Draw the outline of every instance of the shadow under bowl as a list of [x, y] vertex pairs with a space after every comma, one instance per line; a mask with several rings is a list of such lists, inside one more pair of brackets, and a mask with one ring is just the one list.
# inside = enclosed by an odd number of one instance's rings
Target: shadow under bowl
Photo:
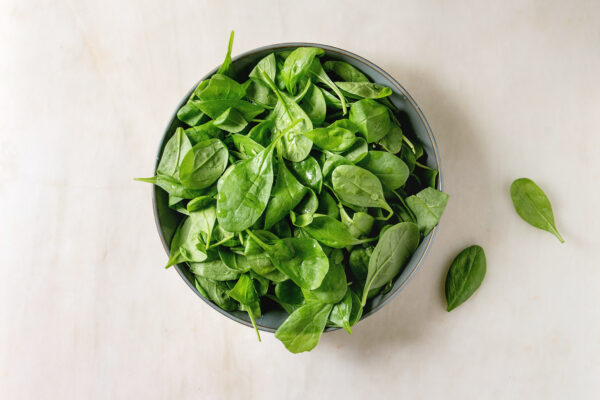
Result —
[[[421, 110], [406, 90], [391, 76], [373, 63], [353, 53], [327, 45], [300, 42], [276, 44], [262, 47], [243, 53], [233, 59], [232, 68], [237, 73], [248, 70], [263, 57], [274, 51], [292, 50], [298, 47], [319, 47], [325, 51], [323, 58], [348, 62], [363, 72], [374, 82], [390, 87], [394, 93], [388, 98], [398, 109], [402, 117], [401, 121], [403, 132], [409, 132], [421, 141], [427, 158], [427, 165], [439, 171], [437, 189], [442, 191], [442, 172], [436, 143], [432, 132]], [[415, 274], [423, 262], [433, 242], [437, 227], [424, 238], [403, 270], [394, 280], [391, 290], [384, 294], [377, 295], [368, 301], [363, 311], [361, 321], [378, 311], [400, 292]], [[165, 250], [169, 253], [169, 245], [182, 216], [168, 207], [168, 194], [154, 185], [153, 196], [153, 205], [156, 225]], [[193, 276], [186, 265], [180, 263], [174, 267], [189, 287], [193, 291], [212, 308], [231, 319], [252, 328], [251, 322], [246, 312], [238, 311], [229, 312], [222, 309], [200, 294], [194, 284]], [[278, 308], [263, 310], [263, 316], [256, 320], [258, 329], [273, 333], [288, 316], [286, 312]], [[177, 119], [176, 112], [184, 105], [197, 85], [193, 86], [178, 105], [161, 140], [157, 155], [155, 169], [156, 169], [165, 145], [178, 127], [185, 125]], [[210, 78], [217, 71], [218, 67], [205, 75], [200, 81]], [[326, 331], [335, 330], [339, 328], [327, 328]]]

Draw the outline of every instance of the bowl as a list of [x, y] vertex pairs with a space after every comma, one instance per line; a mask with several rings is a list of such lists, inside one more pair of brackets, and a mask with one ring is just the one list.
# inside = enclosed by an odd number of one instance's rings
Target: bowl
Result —
[[[421, 141], [427, 156], [427, 165], [439, 171], [437, 189], [442, 191], [442, 173], [438, 151], [433, 134], [421, 110], [406, 90], [391, 76], [373, 63], [351, 52], [327, 45], [297, 42], [277, 44], [261, 47], [244, 53], [233, 58], [232, 68], [236, 72], [245, 70], [272, 51], [290, 50], [299, 47], [319, 47], [325, 51], [324, 58], [345, 61], [355, 66], [375, 82], [390, 87], [394, 93], [388, 98], [400, 110], [400, 120], [403, 131], [411, 133]], [[381, 309], [406, 286], [422, 264], [432, 245], [437, 230], [437, 226], [428, 236], [424, 238], [404, 269], [395, 279], [389, 292], [373, 297], [365, 306], [361, 321]], [[156, 225], [163, 245], [168, 255], [170, 242], [182, 215], [168, 207], [168, 194], [154, 185], [153, 194], [153, 205]], [[225, 311], [201, 295], [195, 287], [192, 275], [186, 265], [176, 265], [175, 268], [188, 287], [210, 306], [227, 317], [248, 327], [252, 327], [248, 314], [240, 311]], [[288, 316], [285, 311], [277, 309], [263, 310], [263, 316], [255, 321], [259, 330], [273, 333]], [[158, 149], [155, 168], [157, 167], [164, 147], [178, 126], [183, 126], [176, 116], [177, 110], [184, 105], [197, 85], [196, 83], [183, 97], [172, 116], [163, 136]], [[218, 67], [205, 75], [200, 81], [207, 79], [217, 71]], [[340, 328], [327, 328], [326, 331], [336, 330]]]

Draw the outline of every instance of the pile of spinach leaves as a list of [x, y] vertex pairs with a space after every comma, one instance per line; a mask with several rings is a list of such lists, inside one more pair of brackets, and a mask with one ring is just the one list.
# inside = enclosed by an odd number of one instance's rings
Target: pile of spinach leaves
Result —
[[316, 346], [324, 329], [329, 326], [340, 327], [351, 333], [369, 299], [391, 289], [394, 278], [400, 273], [420, 242], [437, 225], [449, 197], [436, 189], [437, 171], [426, 166], [426, 155], [419, 141], [403, 132], [399, 112], [388, 99], [392, 89], [373, 82], [354, 66], [340, 60], [327, 60], [321, 48], [301, 47], [291, 51], [274, 51], [248, 69], [236, 71], [231, 59], [232, 33], [226, 58], [216, 74], [200, 83], [177, 115], [181, 124], [166, 144], [154, 177], [140, 180], [155, 184], [168, 193], [170, 207], [184, 215], [171, 243], [168, 265], [185, 264], [194, 277], [197, 290], [224, 310], [244, 310], [255, 326], [264, 309], [279, 306], [290, 314], [274, 335], [293, 353], [308, 351]]

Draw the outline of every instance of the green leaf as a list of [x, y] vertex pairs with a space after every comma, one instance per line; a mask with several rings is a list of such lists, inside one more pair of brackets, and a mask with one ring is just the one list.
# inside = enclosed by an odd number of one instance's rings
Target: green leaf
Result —
[[447, 311], [450, 311], [462, 304], [479, 288], [484, 278], [486, 271], [486, 259], [484, 251], [480, 246], [474, 245], [463, 250], [453, 261], [447, 273], [445, 284], [445, 292], [447, 304]]
[[325, 119], [326, 115], [326, 104], [324, 96], [322, 92], [318, 87], [314, 85], [310, 85], [308, 91], [301, 101], [300, 105], [301, 107], [309, 117], [314, 125], [319, 125], [323, 123]]
[[234, 37], [234, 31], [231, 31], [228, 45], [228, 49], [224, 60], [222, 64], [217, 73], [220, 74], [229, 75], [230, 73], [230, 69], [232, 61], [231, 55]]
[[386, 135], [379, 140], [379, 144], [386, 150], [390, 153], [397, 154], [402, 148], [403, 134], [402, 130], [400, 126], [392, 121], [390, 129]]
[[188, 128], [184, 131], [193, 145], [197, 144], [199, 142], [214, 138], [220, 137], [223, 131], [214, 125], [214, 121], [212, 120], [200, 125]]
[[366, 242], [354, 237], [350, 232], [347, 226], [338, 220], [326, 215], [316, 214], [312, 216], [312, 221], [303, 228], [310, 236], [329, 247], [338, 248], [343, 248]]
[[318, 288], [311, 290], [302, 290], [307, 301], [317, 301], [323, 303], [327, 303], [334, 304], [342, 300], [347, 290], [347, 282], [344, 267], [340, 264], [329, 262], [329, 269], [321, 284]]
[[531, 180], [527, 178], [521, 178], [514, 181], [511, 186], [510, 191], [511, 196], [515, 209], [521, 218], [534, 227], [550, 232], [558, 238], [561, 243], [564, 243], [564, 240], [556, 228], [551, 204], [545, 193]]
[[275, 333], [275, 337], [280, 340], [289, 351], [293, 353], [298, 353], [312, 350], [318, 343], [328, 320], [333, 305], [315, 302], [311, 302], [295, 310], [283, 323]]
[[242, 131], [246, 127], [248, 123], [240, 112], [232, 108], [227, 108], [218, 118], [214, 120], [214, 125], [219, 128], [225, 131], [232, 133], [237, 133]]
[[365, 169], [352, 165], [340, 165], [332, 172], [332, 182], [335, 193], [344, 201], [353, 205], [365, 207], [379, 207], [391, 211], [390, 207], [385, 200], [381, 183], [375, 175]]
[[312, 189], [317, 193], [321, 193], [322, 183], [323, 179], [321, 169], [317, 161], [313, 157], [309, 156], [300, 162], [294, 162], [290, 163], [290, 167], [291, 171], [301, 184]]
[[370, 99], [363, 99], [353, 104], [350, 111], [349, 118], [358, 128], [359, 131], [368, 143], [378, 142], [381, 139], [390, 131], [391, 125], [392, 127], [387, 107], [378, 103], [374, 100]]
[[240, 112], [244, 119], [248, 121], [251, 120], [264, 111], [263, 107], [254, 104], [243, 100], [229, 99], [216, 99], [212, 100], [194, 100], [187, 104], [191, 103], [196, 107], [211, 118], [216, 119], [229, 108], [232, 108]]
[[185, 134], [182, 128], [177, 128], [174, 134], [165, 145], [159, 164], [156, 170], [157, 174], [168, 175], [177, 178], [179, 175], [179, 171], [181, 162], [186, 153], [192, 148], [192, 146], [188, 138]]
[[326, 71], [335, 73], [338, 76], [343, 80], [349, 82], [369, 82], [369, 79], [361, 72], [356, 68], [350, 64], [342, 61], [328, 61], [323, 64], [323, 67]]
[[189, 264], [190, 271], [195, 275], [210, 279], [217, 281], [224, 281], [237, 279], [240, 273], [227, 267], [219, 258], [198, 263], [193, 262]]
[[259, 297], [251, 278], [247, 275], [243, 273], [240, 277], [234, 287], [229, 291], [227, 293], [230, 297], [238, 301], [248, 313], [257, 335], [259, 342], [261, 339], [254, 319], [260, 317], [261, 313], [259, 301]]
[[329, 321], [332, 325], [343, 328], [350, 334], [352, 334], [352, 331], [350, 323], [350, 319], [352, 311], [353, 302], [352, 301], [352, 290], [347, 290], [343, 299], [338, 303], [334, 305], [331, 312], [329, 317]]
[[182, 160], [179, 174], [181, 181], [185, 187], [192, 189], [204, 189], [214, 184], [224, 171], [228, 162], [228, 151], [224, 144], [218, 139], [210, 139], [198, 143], [190, 150]]
[[419, 243], [420, 237], [418, 229], [415, 224], [408, 222], [403, 222], [393, 226], [384, 232], [381, 236], [374, 250], [369, 262], [368, 271], [365, 287], [363, 291], [362, 305], [364, 306], [367, 299], [367, 295], [370, 290], [380, 288], [395, 278], [397, 274], [401, 272], [407, 261], [416, 249]]
[[316, 146], [324, 150], [335, 152], [342, 152], [348, 150], [356, 141], [355, 133], [359, 130], [351, 121], [342, 119], [336, 121], [327, 127], [317, 128], [304, 133]]
[[[327, 86], [335, 93], [339, 100], [343, 115], [345, 115], [347, 111], [346, 102], [345, 98], [337, 86], [336, 86], [323, 69], [319, 60], [316, 57], [312, 62], [312, 63], [309, 69], [309, 73], [314, 82], [318, 82]], [[326, 100], [327, 103], [327, 97]]]
[[285, 60], [281, 73], [282, 79], [286, 86], [288, 92], [293, 94], [295, 91], [296, 84], [308, 71], [315, 57], [325, 53], [322, 49], [314, 47], [299, 47], [293, 51]]
[[419, 192], [415, 195], [411, 196], [406, 199], [406, 203], [410, 209], [415, 215], [417, 219], [417, 225], [424, 236], [430, 233], [432, 229], [436, 226], [447, 204], [449, 197], [446, 193], [441, 192], [435, 189], [428, 187]]
[[282, 160], [278, 166], [278, 172], [276, 181], [268, 204], [265, 213], [265, 229], [269, 229], [283, 218], [300, 203], [307, 191], [306, 187], [302, 185], [288, 169]]
[[195, 90], [193, 94], [194, 99], [201, 100], [206, 100], [229, 99], [240, 100], [246, 95], [246, 91], [245, 87], [227, 76], [217, 73], [207, 80], [202, 82]]
[[350, 98], [359, 99], [377, 99], [389, 96], [392, 94], [392, 90], [388, 87], [374, 83], [366, 82], [334, 82], [341, 90], [344, 95]]
[[394, 190], [404, 185], [409, 175], [409, 171], [407, 166], [401, 159], [390, 153], [382, 151], [369, 151], [366, 157], [358, 163], [359, 166], [366, 169], [374, 174], [388, 190]]

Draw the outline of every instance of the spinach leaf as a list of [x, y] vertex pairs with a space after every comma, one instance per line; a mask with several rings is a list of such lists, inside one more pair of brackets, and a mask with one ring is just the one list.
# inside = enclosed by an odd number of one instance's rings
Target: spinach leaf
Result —
[[556, 228], [551, 204], [548, 198], [541, 188], [531, 180], [527, 178], [521, 178], [514, 181], [511, 185], [510, 192], [514, 207], [521, 218], [534, 227], [550, 232], [558, 238], [561, 243], [564, 243], [564, 240]]
[[166, 175], [178, 178], [181, 161], [185, 155], [192, 147], [190, 141], [184, 132], [182, 128], [177, 128], [173, 136], [169, 140], [165, 146], [158, 166], [156, 170], [157, 174]]
[[277, 177], [273, 191], [265, 212], [265, 229], [269, 229], [283, 218], [300, 203], [308, 189], [301, 184], [287, 168], [282, 159], [278, 165], [278, 172]]
[[463, 303], [479, 288], [484, 278], [486, 271], [486, 259], [484, 251], [480, 246], [474, 245], [463, 250], [453, 261], [447, 273], [445, 284], [445, 292], [447, 303], [447, 311], [449, 312]]
[[294, 306], [298, 306], [304, 303], [304, 297], [301, 288], [294, 283], [290, 280], [286, 280], [275, 285], [275, 295], [279, 302], [287, 305]]
[[349, 119], [357, 126], [359, 131], [368, 143], [378, 142], [380, 140], [390, 131], [391, 125], [391, 121], [389, 116], [388, 109], [384, 106], [371, 99], [363, 99], [353, 104], [350, 110]]
[[301, 238], [287, 238], [276, 240], [271, 244], [267, 244], [263, 242], [258, 238], [252, 232], [248, 231], [251, 237], [262, 246], [277, 269], [286, 275], [300, 287], [304, 289], [311, 290], [318, 288], [321, 284], [329, 268], [329, 262], [327, 257], [323, 252], [317, 241], [313, 239]]
[[264, 74], [268, 77], [271, 82], [274, 82], [276, 78], [277, 68], [277, 64], [275, 56], [273, 53], [271, 53], [259, 61], [249, 74], [249, 77], [255, 80], [263, 82], [269, 86], [269, 82], [264, 80]]
[[181, 121], [191, 126], [198, 125], [202, 120], [204, 116], [204, 112], [200, 109], [194, 101], [189, 101], [179, 109], [177, 113], [177, 118]]
[[329, 247], [338, 248], [343, 248], [366, 242], [363, 240], [359, 240], [352, 235], [349, 230], [348, 227], [338, 220], [326, 215], [316, 214], [312, 216], [310, 223], [302, 228], [313, 238]]
[[392, 121], [390, 129], [386, 135], [379, 140], [379, 144], [386, 150], [390, 153], [397, 154], [402, 149], [403, 133], [401, 127], [396, 123]]
[[329, 269], [320, 286], [313, 290], [309, 290], [303, 289], [303, 294], [307, 301], [317, 301], [317, 302], [334, 304], [342, 300], [347, 290], [347, 282], [344, 267], [340, 264], [329, 261]]
[[318, 343], [328, 320], [328, 317], [333, 307], [331, 304], [324, 304], [317, 302], [310, 302], [295, 310], [284, 322], [275, 333], [275, 337], [280, 340], [289, 351], [293, 353], [298, 353], [312, 350]]
[[181, 181], [185, 187], [192, 189], [203, 189], [209, 187], [219, 178], [226, 168], [228, 160], [228, 150], [219, 139], [210, 139], [198, 143], [191, 148], [187, 153], [181, 162], [179, 174]]
[[370, 172], [362, 168], [352, 165], [340, 165], [332, 172], [332, 182], [334, 191], [343, 201], [357, 206], [368, 207], [378, 207], [383, 208], [391, 212], [391, 208], [386, 202], [381, 184], [378, 178]]
[[232, 133], [237, 133], [242, 131], [246, 127], [248, 123], [240, 112], [232, 108], [227, 108], [219, 117], [214, 120], [214, 125], [219, 128], [225, 131]]
[[234, 37], [234, 31], [231, 31], [228, 46], [228, 50], [226, 54], [225, 59], [217, 72], [217, 74], [229, 75], [230, 73], [230, 69], [232, 61], [231, 55]]
[[368, 153], [368, 146], [366, 141], [363, 137], [358, 137], [352, 146], [341, 155], [351, 163], [358, 163], [366, 157]]
[[327, 127], [317, 128], [304, 133], [316, 146], [324, 150], [335, 152], [342, 152], [348, 150], [356, 141], [355, 133], [359, 130], [353, 123], [348, 120], [343, 119], [336, 121]]
[[319, 203], [318, 198], [314, 191], [311, 189], [307, 189], [306, 193], [304, 197], [300, 202], [294, 209], [295, 212], [299, 214], [305, 214], [310, 215], [315, 213], [318, 208]]
[[260, 342], [260, 336], [254, 319], [260, 317], [261, 313], [258, 294], [251, 278], [248, 275], [244, 274], [239, 277], [237, 282], [233, 288], [227, 292], [230, 297], [238, 301], [242, 305], [244, 310], [248, 313]]
[[[335, 154], [326, 159], [325, 163], [323, 164], [322, 173], [325, 179], [329, 179], [332, 173], [338, 166], [343, 165], [352, 165], [352, 162], [346, 158], [340, 155]], [[364, 144], [366, 144], [363, 139]]]
[[406, 262], [416, 249], [419, 243], [420, 237], [418, 228], [415, 224], [408, 222], [402, 222], [391, 227], [382, 234], [377, 244], [369, 261], [367, 278], [363, 292], [362, 305], [365, 305], [369, 291], [383, 286], [393, 279], [403, 268]]
[[271, 133], [274, 126], [274, 122], [270, 118], [259, 123], [252, 128], [249, 132], [248, 137], [254, 141], [266, 147], [271, 141]]
[[309, 73], [311, 77], [314, 81], [318, 82], [327, 86], [335, 93], [339, 100], [341, 106], [342, 112], [345, 116], [347, 109], [346, 104], [346, 100], [341, 92], [337, 86], [336, 86], [323, 69], [319, 60], [316, 57], [312, 62], [312, 63], [309, 69]]
[[296, 84], [302, 77], [306, 75], [315, 57], [325, 53], [322, 49], [315, 47], [299, 47], [293, 51], [285, 60], [281, 73], [282, 79], [289, 93], [295, 93]]
[[389, 96], [392, 94], [392, 90], [388, 87], [374, 83], [366, 82], [334, 82], [341, 90], [344, 95], [350, 98], [361, 99], [377, 99]]
[[366, 169], [374, 174], [388, 190], [394, 190], [404, 185], [409, 175], [409, 171], [407, 166], [401, 159], [390, 153], [382, 151], [369, 151], [366, 157], [358, 163], [359, 166]]
[[199, 190], [189, 189], [183, 186], [181, 182], [177, 179], [171, 176], [167, 175], [157, 174], [156, 176], [149, 178], [135, 178], [136, 181], [151, 183], [158, 186], [164, 190], [171, 195], [177, 197], [185, 199], [192, 199], [196, 197], [204, 195], [205, 192], [203, 190]]
[[312, 189], [317, 193], [321, 192], [323, 178], [319, 164], [313, 157], [309, 156], [300, 162], [294, 162], [290, 163], [290, 168], [300, 183]]
[[343, 80], [349, 82], [369, 82], [369, 79], [361, 72], [356, 68], [350, 64], [342, 61], [328, 61], [323, 64], [324, 69], [329, 72], [333, 72]]
[[335, 326], [343, 328], [350, 334], [352, 334], [352, 331], [350, 323], [350, 318], [351, 316], [353, 303], [352, 298], [352, 290], [347, 290], [343, 299], [338, 303], [333, 306], [331, 313], [329, 317], [329, 322]]
[[435, 189], [428, 187], [419, 192], [415, 195], [406, 198], [407, 205], [416, 217], [418, 226], [423, 235], [425, 236], [430, 233], [432, 229], [436, 226], [447, 204], [449, 197], [446, 193], [441, 192]]
[[193, 96], [195, 99], [202, 100], [231, 99], [240, 100], [246, 95], [246, 91], [245, 87], [234, 80], [225, 75], [217, 73], [208, 80], [202, 82], [194, 91]]
[[291, 161], [298, 162], [304, 160], [310, 153], [312, 146], [312, 142], [301, 133], [312, 130], [312, 123], [309, 117], [293, 98], [284, 93], [280, 93], [278, 102], [274, 109], [275, 123], [275, 127], [279, 132], [289, 127], [292, 122], [298, 120], [302, 121], [293, 129], [289, 130], [283, 138], [281, 143], [283, 157]]
[[244, 154], [249, 157], [253, 157], [257, 155], [264, 150], [263, 146], [255, 141], [251, 138], [247, 136], [237, 134], [233, 134], [231, 137], [233, 145], [239, 152]]
[[195, 106], [212, 119], [216, 119], [229, 108], [232, 108], [238, 111], [242, 115], [245, 120], [249, 121], [258, 115], [262, 113], [265, 109], [262, 107], [243, 100], [229, 99], [215, 99], [211, 100], [195, 100], [191, 101]]
[[215, 126], [213, 119], [201, 125], [188, 128], [184, 131], [187, 136], [193, 145], [197, 144], [199, 142], [213, 138], [217, 138], [221, 136], [222, 130]]
[[217, 281], [225, 281], [230, 280], [237, 279], [240, 273], [227, 267], [220, 259], [216, 258], [217, 259], [208, 260], [198, 263], [193, 262], [189, 264], [190, 271], [195, 275], [210, 279]]
[[314, 85], [310, 85], [308, 91], [300, 104], [301, 107], [309, 117], [314, 125], [319, 125], [323, 123], [325, 119], [326, 115], [326, 104], [324, 96], [322, 92], [318, 87]]
[[337, 204], [335, 200], [328, 192], [324, 190], [320, 194], [318, 198], [318, 207], [316, 212], [339, 220], [340, 215], [339, 210]]
[[194, 278], [196, 289], [205, 297], [212, 301], [221, 308], [227, 311], [232, 311], [236, 309], [236, 303], [227, 293], [228, 288], [224, 282], [218, 282], [196, 275]]
[[217, 215], [220, 225], [225, 229], [232, 232], [240, 232], [252, 226], [258, 219], [266, 208], [273, 182], [273, 171], [272, 152], [277, 141], [274, 142], [254, 157], [236, 164], [231, 171], [224, 179], [217, 197]]

